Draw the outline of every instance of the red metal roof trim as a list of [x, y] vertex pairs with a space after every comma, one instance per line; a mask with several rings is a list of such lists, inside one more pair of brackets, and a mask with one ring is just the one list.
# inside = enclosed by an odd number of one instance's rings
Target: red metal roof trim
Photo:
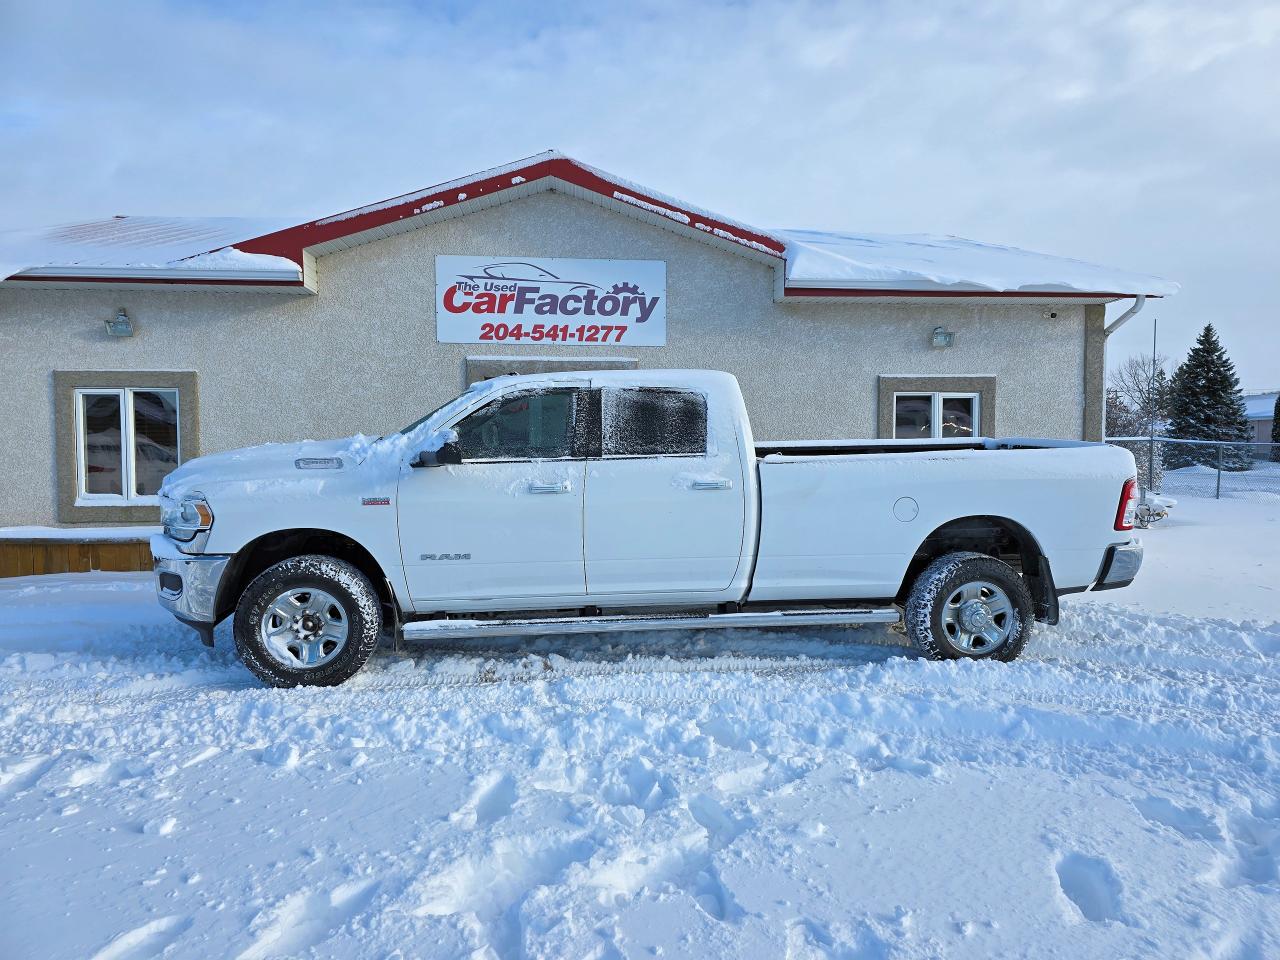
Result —
[[306, 285], [300, 280], [211, 277], [207, 278], [189, 277], [182, 278], [117, 276], [109, 277], [88, 277], [80, 275], [51, 275], [29, 276], [16, 274], [2, 280], [6, 283], [14, 282], [35, 283], [48, 282], [73, 283], [81, 285], [112, 284], [116, 283], [165, 285], [286, 287], [293, 288], [302, 288]]
[[650, 196], [628, 182], [610, 180], [563, 157], [555, 157], [534, 162], [524, 167], [504, 169], [502, 173], [476, 180], [456, 182], [435, 193], [414, 195], [400, 203], [373, 205], [373, 209], [339, 219], [330, 216], [235, 244], [244, 253], [267, 254], [288, 258], [301, 266], [303, 250], [312, 246], [393, 223], [420, 214], [424, 208], [436, 209], [495, 194], [527, 182], [553, 177], [614, 200], [614, 192], [620, 191], [658, 207], [672, 209], [689, 216], [691, 229], [741, 241], [743, 246], [762, 250], [780, 258], [785, 258], [785, 249], [776, 238], [746, 229], [737, 224], [720, 221], [701, 212], [678, 207], [669, 198]]

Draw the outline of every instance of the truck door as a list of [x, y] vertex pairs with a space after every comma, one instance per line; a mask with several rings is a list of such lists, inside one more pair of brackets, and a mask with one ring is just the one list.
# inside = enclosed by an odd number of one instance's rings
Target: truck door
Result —
[[[705, 394], [681, 388], [609, 388], [602, 391], [602, 457], [588, 463], [585, 510], [585, 549], [588, 595], [703, 592], [724, 590], [731, 584], [741, 559], [745, 517], [745, 487], [736, 435], [731, 421], [719, 424]], [[707, 429], [710, 423], [724, 429]]]
[[402, 474], [398, 500], [400, 542], [410, 596], [418, 609], [432, 609], [440, 602], [555, 597], [581, 599], [585, 593], [583, 546], [583, 512], [586, 457], [582, 428], [588, 391], [571, 386], [521, 390], [501, 395], [453, 424], [464, 461], [459, 465], [413, 469]]

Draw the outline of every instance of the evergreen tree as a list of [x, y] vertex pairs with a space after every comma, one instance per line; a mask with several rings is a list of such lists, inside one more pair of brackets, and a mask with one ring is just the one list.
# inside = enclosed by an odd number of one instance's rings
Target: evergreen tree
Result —
[[[1246, 442], [1252, 439], [1243, 398], [1233, 363], [1227, 356], [1212, 324], [1207, 324], [1183, 363], [1178, 367], [1171, 381], [1169, 409], [1170, 418], [1168, 436], [1178, 439]], [[1197, 463], [1214, 466], [1218, 463], [1219, 450], [1212, 446], [1194, 447], [1170, 444], [1165, 452], [1165, 466], [1172, 469]], [[1252, 465], [1249, 447], [1226, 447], [1221, 450], [1221, 462], [1224, 468], [1232, 470], [1248, 470]]]
[[1280, 393], [1278, 393], [1273, 412], [1273, 419], [1270, 439], [1272, 444], [1271, 451], [1271, 461], [1280, 462]]
[[1172, 396], [1172, 385], [1169, 377], [1161, 365], [1155, 372], [1152, 389], [1153, 397], [1153, 407], [1149, 415], [1154, 419], [1156, 433], [1160, 433], [1170, 418], [1169, 407]]

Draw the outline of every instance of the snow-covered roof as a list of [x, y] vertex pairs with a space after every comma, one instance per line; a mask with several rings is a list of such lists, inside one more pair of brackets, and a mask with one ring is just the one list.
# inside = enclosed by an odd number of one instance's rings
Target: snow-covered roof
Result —
[[1251, 420], [1265, 420], [1270, 419], [1274, 416], [1276, 401], [1280, 391], [1272, 391], [1246, 394], [1244, 398], [1247, 418]]
[[787, 243], [787, 280], [789, 286], [872, 289], [883, 288], [902, 291], [951, 290], [1052, 293], [1059, 292], [1102, 292], [1167, 296], [1176, 293], [1179, 285], [1162, 279], [1109, 268], [1074, 259], [1046, 255], [1004, 245], [984, 243], [951, 236], [835, 233], [809, 230], [787, 229], [773, 231]]
[[167, 275], [188, 271], [215, 271], [240, 275], [261, 272], [268, 275], [284, 273], [298, 279], [298, 265], [279, 257], [249, 254], [234, 249], [234, 245], [288, 225], [295, 221], [269, 218], [118, 216], [109, 219], [31, 229], [0, 232], [0, 280], [21, 272], [53, 275], [63, 272], [109, 276], [115, 272], [138, 276], [161, 271]]
[[1178, 291], [1177, 283], [1069, 259], [953, 237], [842, 233], [795, 229], [762, 230], [611, 175], [552, 150], [529, 158], [432, 187], [307, 222], [264, 218], [117, 217], [86, 223], [0, 233], [0, 282], [7, 278], [80, 282], [128, 281], [206, 283], [215, 282], [302, 286], [301, 268], [307, 251], [319, 254], [373, 240], [468, 212], [503, 191], [560, 188], [673, 230], [686, 230], [712, 243], [773, 264], [781, 271], [781, 296], [1051, 296], [1111, 298], [1140, 295], [1165, 296]]

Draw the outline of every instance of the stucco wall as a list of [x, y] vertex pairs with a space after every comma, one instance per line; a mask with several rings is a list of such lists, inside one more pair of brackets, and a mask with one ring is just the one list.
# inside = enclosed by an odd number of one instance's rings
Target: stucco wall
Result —
[[[0, 289], [0, 477], [0, 524], [55, 522], [53, 369], [188, 370], [198, 371], [202, 453], [267, 441], [394, 431], [459, 391], [466, 355], [628, 355], [651, 367], [707, 367], [732, 371], [742, 383], [758, 437], [765, 439], [875, 436], [877, 375], [994, 375], [998, 382], [997, 433], [1080, 437], [1084, 375], [1084, 308], [1057, 304], [998, 306], [817, 303], [775, 304], [770, 267], [563, 194], [545, 192], [319, 259], [318, 296], [177, 291]], [[668, 347], [436, 344], [434, 340], [434, 256], [439, 253], [666, 260], [668, 283]], [[123, 305], [135, 322], [134, 338], [108, 338], [101, 321]], [[929, 332], [939, 324], [957, 332], [954, 348], [935, 351], [928, 346]], [[1041, 318], [1050, 305], [1059, 315], [1055, 321]]]

